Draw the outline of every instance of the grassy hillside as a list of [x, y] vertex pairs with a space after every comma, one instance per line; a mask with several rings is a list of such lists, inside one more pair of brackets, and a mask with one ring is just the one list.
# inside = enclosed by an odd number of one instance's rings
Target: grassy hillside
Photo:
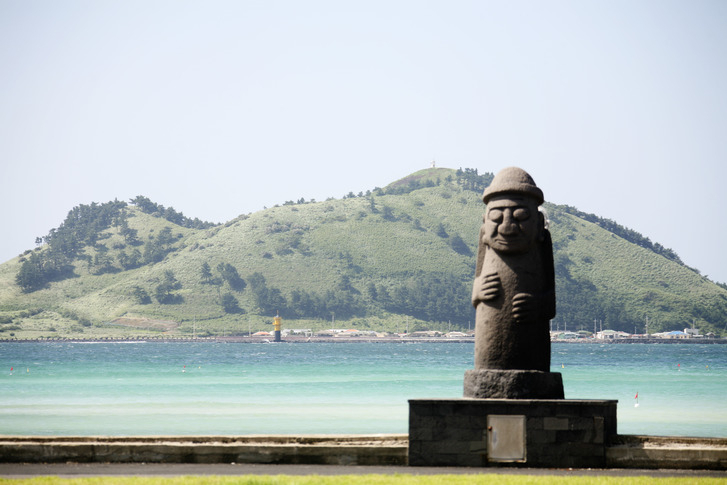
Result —
[[[179, 225], [163, 217], [169, 214], [141, 204], [127, 205], [106, 225], [95, 225], [98, 237], [79, 231], [88, 242], [70, 259], [66, 273], [59, 273], [39, 288], [23, 291], [15, 280], [26, 260], [54, 249], [47, 244], [0, 266], [0, 337], [14, 336], [18, 338], [153, 334], [238, 334], [269, 329], [270, 317], [279, 311], [287, 328], [329, 328], [333, 326], [393, 330], [433, 328], [469, 328], [475, 316], [469, 304], [478, 232], [484, 208], [479, 195], [492, 176], [469, 170], [428, 169], [364, 195], [313, 203], [290, 203], [241, 217], [217, 227], [201, 224]], [[643, 332], [648, 318], [649, 332], [685, 328], [693, 323], [702, 330], [722, 334], [727, 320], [727, 292], [679, 262], [628, 241], [568, 208], [545, 204], [551, 220], [555, 256], [558, 311], [554, 324], [561, 328], [593, 330], [595, 320], [599, 327]], [[142, 256], [136, 263], [129, 261], [135, 249]]]

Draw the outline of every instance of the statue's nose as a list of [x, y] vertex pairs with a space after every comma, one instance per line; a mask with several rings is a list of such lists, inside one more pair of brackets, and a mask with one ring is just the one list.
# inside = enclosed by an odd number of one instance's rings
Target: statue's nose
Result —
[[503, 220], [499, 226], [498, 231], [501, 234], [507, 236], [515, 235], [518, 231], [518, 227], [516, 221], [514, 221], [511, 211], [505, 211], [503, 215]]

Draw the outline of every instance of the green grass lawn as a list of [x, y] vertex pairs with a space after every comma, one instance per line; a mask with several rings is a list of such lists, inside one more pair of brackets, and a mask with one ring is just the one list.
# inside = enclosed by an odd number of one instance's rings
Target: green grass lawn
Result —
[[255, 485], [331, 485], [335, 484], [360, 485], [441, 485], [487, 485], [491, 484], [504, 485], [542, 484], [549, 485], [610, 485], [625, 484], [646, 485], [693, 484], [700, 485], [723, 484], [727, 483], [727, 478], [701, 477], [681, 477], [659, 478], [643, 476], [636, 477], [590, 476], [548, 476], [492, 474], [470, 475], [430, 475], [426, 476], [401, 474], [387, 475], [373, 475], [301, 476], [278, 475], [272, 476], [245, 475], [241, 476], [195, 476], [173, 477], [102, 477], [66, 479], [55, 477], [37, 477], [25, 479], [0, 479], [0, 484], [33, 484], [54, 485], [59, 484], [90, 485], [94, 484], [115, 485], [137, 485], [158, 484], [181, 485], [223, 485], [232, 484]]

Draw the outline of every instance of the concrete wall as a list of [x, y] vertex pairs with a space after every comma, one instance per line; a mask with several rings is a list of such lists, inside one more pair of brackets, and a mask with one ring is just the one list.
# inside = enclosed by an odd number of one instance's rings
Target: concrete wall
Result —
[[[319, 435], [315, 436], [209, 436], [187, 437], [48, 437], [0, 436], [0, 462], [13, 463], [63, 463], [67, 462], [86, 463], [233, 463], [372, 465], [405, 465], [407, 461], [408, 440], [406, 435]], [[692, 469], [727, 470], [727, 438], [690, 438], [617, 435], [605, 448], [605, 468], [653, 469]], [[503, 463], [488, 463], [487, 465], [503, 466]], [[549, 463], [543, 467], [555, 467]]]
[[233, 437], [227, 436], [177, 437], [0, 437], [0, 461], [18, 463], [98, 462], [137, 463], [255, 463], [280, 464], [380, 465], [405, 465], [407, 458], [407, 435], [343, 435], [331, 436], [321, 435], [317, 436], [261, 436]]
[[607, 466], [614, 468], [673, 469], [688, 469], [727, 470], [727, 438], [664, 437], [650, 436], [618, 435], [606, 450]]

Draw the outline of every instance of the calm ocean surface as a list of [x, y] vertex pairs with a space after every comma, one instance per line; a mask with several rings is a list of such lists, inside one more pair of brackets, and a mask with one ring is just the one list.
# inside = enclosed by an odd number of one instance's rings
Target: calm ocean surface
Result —
[[[408, 429], [408, 398], [461, 397], [464, 371], [472, 368], [473, 343], [290, 343], [268, 344], [228, 343], [0, 343], [0, 435], [180, 435], [356, 433], [406, 433]], [[552, 355], [553, 371], [562, 372], [567, 399], [618, 399], [618, 433], [635, 434], [727, 437], [727, 346], [690, 344], [553, 344]]]

